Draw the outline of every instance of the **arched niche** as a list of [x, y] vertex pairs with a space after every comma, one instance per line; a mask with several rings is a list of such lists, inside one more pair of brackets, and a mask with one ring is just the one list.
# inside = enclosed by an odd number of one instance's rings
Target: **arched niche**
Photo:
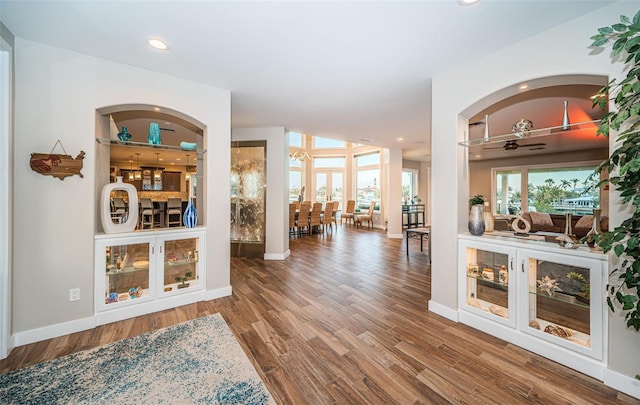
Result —
[[[206, 125], [200, 121], [185, 113], [163, 106], [131, 103], [108, 106], [97, 109], [95, 117], [96, 123], [96, 199], [99, 213], [103, 204], [101, 191], [104, 186], [111, 183], [115, 176], [111, 171], [111, 160], [116, 154], [121, 161], [124, 152], [128, 156], [134, 156], [138, 159], [135, 163], [138, 167], [151, 164], [156, 165], [160, 156], [174, 158], [179, 155], [182, 159], [182, 165], [195, 167], [196, 176], [192, 175], [186, 176], [185, 192], [189, 193], [194, 190], [193, 184], [197, 181], [198, 186], [197, 195], [201, 197], [198, 206], [204, 208], [204, 197], [206, 193], [204, 154], [205, 144]], [[157, 148], [142, 147], [138, 148], [135, 143], [147, 144], [147, 136], [150, 121], [158, 123], [163, 130], [162, 146]], [[111, 144], [107, 140], [118, 141], [117, 134], [123, 126], [128, 126], [128, 132], [132, 134], [131, 144], [123, 145], [117, 143]], [[196, 145], [196, 150], [180, 150], [180, 142], [187, 142]], [[199, 210], [198, 215], [198, 224], [204, 223], [207, 214]], [[96, 229], [104, 232], [100, 219], [102, 215], [96, 215]]]
[[[563, 114], [563, 100], [569, 99], [571, 123], [590, 122], [577, 131], [548, 130], [549, 135], [530, 139], [517, 140], [518, 145], [525, 146], [530, 143], [547, 143], [541, 147], [506, 149], [504, 141], [467, 147], [459, 156], [462, 160], [460, 166], [467, 186], [460, 189], [462, 202], [468, 200], [470, 195], [479, 194], [491, 196], [483, 191], [488, 189], [477, 179], [484, 178], [484, 170], [490, 165], [497, 167], [517, 166], [521, 164], [538, 164], [531, 161], [556, 163], [562, 154], [572, 153], [583, 156], [590, 155], [605, 155], [608, 150], [608, 139], [596, 135], [597, 123], [591, 122], [602, 117], [606, 113], [598, 108], [592, 109], [590, 96], [596, 94], [608, 81], [608, 76], [577, 74], [544, 77], [519, 82], [498, 90], [481, 98], [460, 112], [458, 123], [458, 134], [465, 134], [466, 140], [483, 139], [485, 115], [489, 115], [490, 136], [500, 139], [511, 134], [513, 124], [520, 119], [532, 119], [536, 131], [561, 125]], [[561, 137], [571, 137], [572, 142], [563, 141], [560, 147], [554, 143], [554, 135]], [[598, 151], [587, 154], [587, 150]], [[605, 201], [607, 196], [603, 194]], [[505, 116], [510, 118], [506, 121]]]

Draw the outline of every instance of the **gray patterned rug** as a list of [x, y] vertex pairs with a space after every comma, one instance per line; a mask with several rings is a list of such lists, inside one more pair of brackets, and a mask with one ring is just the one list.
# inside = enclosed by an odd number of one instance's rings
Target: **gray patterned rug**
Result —
[[0, 376], [0, 404], [7, 404], [184, 404], [270, 404], [275, 403], [256, 371], [231, 332], [221, 315], [215, 314], [144, 334], [21, 369]]

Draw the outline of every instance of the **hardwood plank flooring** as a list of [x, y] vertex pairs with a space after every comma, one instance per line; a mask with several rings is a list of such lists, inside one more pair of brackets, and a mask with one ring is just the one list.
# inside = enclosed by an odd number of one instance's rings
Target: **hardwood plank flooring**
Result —
[[283, 262], [243, 258], [231, 258], [232, 297], [202, 302], [106, 325], [90, 330], [16, 348], [0, 364], [1, 373], [217, 312], [221, 313], [279, 404], [450, 404], [501, 403], [640, 404], [638, 400], [613, 390], [596, 380], [494, 337], [428, 312], [427, 303], [430, 297], [430, 266], [426, 251], [420, 252], [418, 240], [410, 240], [410, 255], [406, 255], [403, 240], [388, 239], [383, 231], [341, 226], [326, 234], [292, 238], [290, 242], [291, 256]]

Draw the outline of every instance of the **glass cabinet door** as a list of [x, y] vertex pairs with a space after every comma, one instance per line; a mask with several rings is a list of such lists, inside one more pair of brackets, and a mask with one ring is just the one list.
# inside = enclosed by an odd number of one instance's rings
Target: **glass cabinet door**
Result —
[[198, 237], [193, 237], [177, 238], [173, 236], [169, 239], [164, 240], [162, 250], [163, 270], [162, 291], [166, 294], [203, 288], [200, 271], [200, 253], [203, 246], [202, 236]]
[[104, 296], [104, 303], [105, 307], [125, 305], [135, 302], [147, 300], [153, 297], [153, 293], [150, 287], [152, 280], [150, 265], [152, 261], [151, 243], [142, 241], [124, 241], [116, 243], [99, 243], [99, 249], [104, 253], [104, 284], [98, 293]]
[[[523, 257], [521, 265], [526, 273], [526, 301], [523, 306], [527, 312], [522, 329], [529, 333], [572, 349], [580, 351], [595, 357], [601, 358], [601, 353], [592, 351], [592, 347], [601, 348], [603, 296], [600, 269], [593, 262], [580, 258], [534, 252]], [[598, 293], [591, 295], [591, 290]]]
[[463, 289], [461, 296], [463, 300], [462, 304], [469, 311], [515, 328], [515, 278], [511, 276], [513, 272], [513, 261], [516, 253], [511, 249], [479, 243], [463, 243], [460, 250], [465, 268], [464, 280], [461, 284]]

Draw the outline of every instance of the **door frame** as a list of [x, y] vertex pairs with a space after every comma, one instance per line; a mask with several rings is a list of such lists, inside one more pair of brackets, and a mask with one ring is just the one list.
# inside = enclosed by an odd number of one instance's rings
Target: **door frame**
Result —
[[11, 286], [12, 245], [11, 241], [12, 227], [12, 203], [11, 199], [12, 181], [12, 150], [13, 144], [11, 135], [12, 119], [12, 109], [11, 105], [12, 95], [12, 46], [0, 37], [0, 359], [7, 358], [10, 348]]

